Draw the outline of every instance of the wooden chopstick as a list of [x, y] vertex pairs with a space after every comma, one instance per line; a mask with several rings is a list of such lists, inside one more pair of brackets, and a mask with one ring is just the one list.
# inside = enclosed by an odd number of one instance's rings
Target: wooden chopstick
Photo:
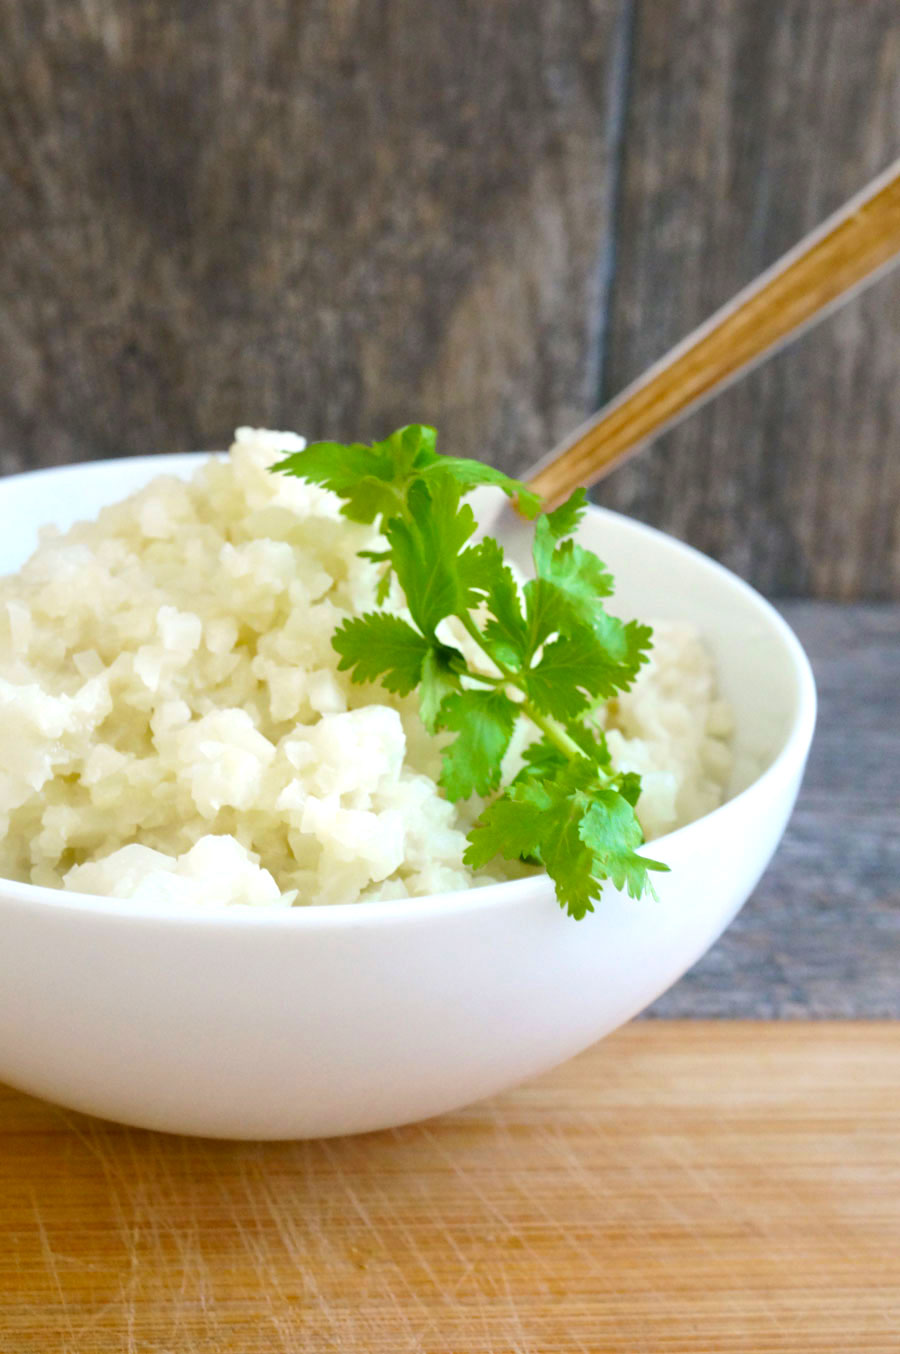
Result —
[[591, 485], [772, 352], [793, 339], [900, 261], [900, 158], [712, 316], [542, 460], [527, 477], [531, 488], [541, 495], [547, 508], [554, 507], [580, 485]]

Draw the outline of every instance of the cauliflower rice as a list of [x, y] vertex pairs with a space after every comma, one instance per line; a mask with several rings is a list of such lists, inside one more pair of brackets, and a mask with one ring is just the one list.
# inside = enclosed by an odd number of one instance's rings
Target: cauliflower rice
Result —
[[[356, 553], [377, 544], [376, 532], [341, 517], [335, 495], [267, 469], [274, 461], [306, 444], [295, 434], [241, 428], [228, 458], [205, 462], [189, 483], [167, 476], [65, 534], [45, 529], [40, 547], [19, 573], [0, 582], [0, 876], [120, 898], [280, 905], [408, 898], [487, 883], [522, 871], [501, 861], [476, 874], [461, 864], [466, 835], [482, 804], [446, 802], [437, 784], [441, 746], [420, 724], [415, 696], [399, 700], [376, 685], [354, 686], [338, 668], [330, 637], [341, 620], [374, 608], [377, 568]], [[631, 691], [611, 704], [606, 717], [610, 749], [617, 767], [640, 772], [644, 782], [638, 813], [648, 839], [701, 816], [721, 802], [730, 764], [728, 711], [715, 693], [711, 663], [696, 633], [687, 625], [656, 625], [653, 654]]]

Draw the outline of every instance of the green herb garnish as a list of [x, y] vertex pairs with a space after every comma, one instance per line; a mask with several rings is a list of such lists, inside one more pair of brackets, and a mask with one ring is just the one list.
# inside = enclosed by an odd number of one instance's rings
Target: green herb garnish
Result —
[[[387, 543], [383, 552], [362, 552], [383, 569], [376, 598], [383, 603], [395, 575], [413, 623], [382, 610], [342, 623], [331, 641], [353, 682], [380, 682], [401, 697], [418, 689], [421, 717], [428, 730], [456, 734], [443, 753], [442, 786], [452, 800], [491, 795], [500, 788], [501, 764], [519, 719], [528, 719], [540, 735], [525, 750], [523, 770], [488, 803], [470, 835], [464, 862], [477, 869], [498, 855], [542, 864], [554, 881], [559, 902], [576, 919], [591, 911], [606, 878], [635, 898], [652, 889], [647, 872], [668, 867], [636, 854], [644, 838], [634, 811], [641, 789], [638, 775], [614, 772], [603, 732], [593, 718], [599, 703], [630, 687], [651, 646], [650, 628], [609, 616], [601, 602], [613, 592], [613, 579], [597, 557], [571, 539], [588, 501], [582, 488], [553, 513], [539, 515], [540, 501], [525, 485], [480, 462], [439, 455], [433, 428], [411, 424], [372, 446], [317, 441], [273, 468], [327, 487], [343, 499], [342, 513], [356, 522], [377, 524]], [[533, 552], [535, 575], [520, 592], [499, 543], [489, 536], [471, 544], [477, 523], [464, 495], [479, 485], [494, 485], [518, 500], [520, 511], [535, 521]], [[474, 668], [457, 648], [437, 637], [439, 624], [454, 616], [482, 656]]]

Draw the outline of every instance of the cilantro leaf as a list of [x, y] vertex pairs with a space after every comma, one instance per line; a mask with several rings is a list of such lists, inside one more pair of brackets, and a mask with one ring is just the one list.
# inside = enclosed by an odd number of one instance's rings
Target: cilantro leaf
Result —
[[527, 580], [524, 589], [525, 602], [528, 630], [528, 645], [527, 652], [529, 659], [551, 636], [569, 633], [572, 628], [585, 625], [577, 613], [572, 610], [564, 593], [553, 584], [541, 578]]
[[501, 692], [494, 690], [465, 690], [445, 698], [440, 710], [439, 723], [442, 728], [457, 732], [457, 736], [444, 752], [441, 782], [452, 799], [466, 799], [473, 793], [485, 795], [499, 785], [501, 763], [509, 744], [518, 712], [516, 704]]
[[428, 487], [420, 480], [411, 485], [407, 499], [407, 515], [393, 518], [386, 524], [385, 532], [391, 548], [395, 573], [405, 594], [410, 613], [424, 635], [433, 636], [436, 626], [446, 617], [467, 609], [465, 593], [460, 577], [457, 558], [462, 547], [475, 531], [476, 523], [470, 505], [460, 502], [460, 489], [451, 479], [436, 479]]
[[389, 597], [392, 574], [392, 569], [388, 568], [383, 573], [376, 587], [375, 599], [378, 606], [383, 606]]
[[463, 857], [465, 863], [475, 870], [482, 868], [498, 855], [513, 860], [532, 854], [540, 838], [542, 819], [546, 804], [545, 797], [528, 793], [524, 787], [516, 786], [509, 789], [485, 808], [478, 821], [468, 835], [468, 844]]
[[586, 509], [586, 496], [583, 490], [576, 490], [564, 504], [552, 513], [541, 516], [536, 523], [533, 550], [536, 577], [525, 586], [526, 604], [533, 652], [554, 633], [567, 634], [576, 626], [602, 627], [607, 617], [600, 600], [613, 594], [613, 582], [609, 571], [594, 553], [570, 539], [561, 540], [575, 530]]
[[577, 799], [567, 796], [559, 795], [552, 798], [543, 819], [539, 853], [544, 865], [554, 882], [557, 899], [570, 916], [581, 919], [594, 909], [594, 903], [599, 900], [603, 883], [594, 872], [594, 861], [591, 851], [582, 841], [580, 834], [582, 815]]
[[425, 638], [399, 617], [380, 612], [345, 621], [335, 632], [332, 642], [340, 657], [339, 670], [351, 670], [351, 681], [355, 683], [371, 682], [380, 679], [386, 689], [405, 696], [421, 682], [423, 664], [432, 646]]
[[607, 698], [621, 688], [622, 663], [601, 644], [591, 630], [583, 627], [548, 644], [545, 648], [538, 664], [524, 674], [529, 697], [541, 712], [563, 721], [572, 721], [599, 697]]
[[553, 538], [558, 541], [573, 534], [577, 528], [586, 511], [588, 503], [587, 494], [584, 488], [579, 487], [575, 489], [568, 499], [554, 510], [546, 515], [547, 526]]
[[392, 479], [396, 482], [408, 476], [416, 469], [444, 459], [436, 453], [437, 432], [433, 427], [419, 424], [411, 424], [398, 429], [380, 442], [373, 444], [373, 450], [391, 461], [392, 467]]
[[641, 779], [637, 773], [625, 772], [618, 775], [617, 780], [619, 792], [633, 808], [636, 806], [641, 793]]
[[540, 498], [524, 484], [494, 467], [472, 459], [443, 456], [436, 451], [436, 431], [427, 425], [411, 424], [397, 430], [386, 438], [371, 445], [317, 441], [275, 465], [271, 469], [320, 484], [346, 500], [341, 512], [356, 521], [372, 523], [379, 514], [386, 518], [396, 512], [409, 488], [420, 478], [431, 484], [439, 478], [452, 478], [463, 494], [481, 485], [495, 486], [517, 501], [519, 509], [526, 518], [534, 518], [540, 510]]
[[560, 636], [545, 647], [539, 662], [528, 669], [527, 678], [529, 693], [541, 709], [557, 718], [572, 719], [599, 699], [608, 699], [620, 691], [629, 689], [642, 664], [646, 662], [652, 634], [650, 628], [634, 622], [625, 623], [610, 615], [597, 602], [587, 626], [580, 618], [581, 613], [559, 589], [545, 580], [532, 580], [526, 587], [526, 608], [528, 613], [532, 653], [554, 635]]
[[[523, 766], [512, 783], [525, 780], [542, 779], [555, 776], [567, 765], [567, 758], [560, 748], [545, 737], [525, 747], [522, 753]], [[605, 772], [610, 768], [611, 762], [605, 736], [602, 731], [591, 728], [574, 720], [565, 726], [566, 735], [579, 747], [594, 766]], [[640, 792], [640, 778], [630, 774], [619, 779], [636, 780], [638, 796]]]
[[487, 653], [501, 662], [513, 667], [521, 666], [528, 652], [528, 628], [523, 615], [519, 592], [512, 572], [505, 562], [502, 547], [492, 537], [485, 537], [476, 545], [465, 550], [460, 557], [460, 574], [468, 595], [470, 605], [486, 603], [491, 614], [484, 628]]
[[[376, 601], [379, 606], [383, 605], [389, 595], [392, 572], [390, 563], [387, 569], [383, 571], [376, 587]], [[390, 561], [392, 553], [388, 550], [380, 551], [362, 550], [358, 552], [359, 557], [375, 563], [384, 563]]]
[[540, 498], [522, 482], [510, 477], [494, 467], [472, 459], [449, 457], [437, 457], [424, 471], [425, 478], [446, 474], [452, 476], [464, 493], [483, 485], [499, 487], [510, 497], [516, 499], [519, 510], [526, 518], [533, 519], [540, 510]]
[[648, 661], [648, 655], [652, 645], [652, 628], [635, 620], [625, 623], [625, 653], [622, 659], [622, 672], [621, 689], [628, 690], [642, 665]]
[[595, 725], [576, 721], [566, 724], [566, 733], [579, 747], [586, 757], [596, 766], [606, 770], [611, 764], [609, 752], [605, 733]]
[[396, 510], [400, 499], [393, 485], [395, 474], [395, 462], [386, 444], [366, 445], [318, 441], [278, 463], [271, 469], [319, 484], [345, 500], [341, 512], [350, 519], [362, 523], [372, 523], [380, 515], [386, 515]]
[[541, 780], [556, 774], [566, 765], [567, 760], [565, 754], [547, 739], [544, 738], [526, 747], [522, 753], [523, 765], [512, 782], [516, 784], [524, 781]]
[[498, 853], [513, 859], [514, 855], [537, 854], [553, 880], [559, 902], [573, 917], [582, 918], [600, 896], [601, 880], [594, 875], [594, 858], [590, 848], [582, 839], [580, 831], [587, 804], [584, 791], [592, 776], [592, 769], [586, 759], [582, 768], [572, 764], [561, 769], [555, 777], [540, 781], [527, 781], [514, 785], [499, 799], [489, 805], [469, 835], [469, 847], [464, 857], [465, 862], [477, 868]]
[[437, 731], [440, 709], [446, 697], [460, 689], [459, 678], [452, 665], [458, 654], [453, 650], [440, 646], [430, 645], [422, 666], [420, 697], [420, 715], [423, 723], [428, 732], [433, 734]]
[[592, 624], [595, 615], [602, 612], [601, 599], [613, 594], [613, 580], [606, 567], [595, 554], [569, 539], [547, 550], [547, 545], [551, 538], [546, 518], [541, 518], [536, 529], [534, 555], [538, 582], [542, 583], [545, 591], [553, 589], [568, 606], [571, 614], [578, 623]]
[[597, 608], [599, 599], [612, 595], [614, 589], [612, 577], [607, 568], [594, 553], [569, 539], [562, 542], [551, 555], [542, 576], [562, 590], [566, 594], [573, 606], [578, 604], [589, 617]]
[[639, 856], [634, 849], [643, 843], [643, 834], [630, 801], [622, 791], [604, 789], [593, 792], [590, 805], [580, 821], [579, 836], [593, 856], [595, 872], [609, 877], [615, 888], [627, 891], [632, 898], [638, 899], [648, 886], [647, 871], [667, 871], [668, 867], [660, 862]]
[[574, 491], [567, 500], [552, 512], [541, 515], [536, 521], [533, 548], [536, 571], [539, 576], [544, 576], [555, 548], [560, 541], [574, 533], [587, 508], [586, 490], [578, 488]]
[[[540, 763], [537, 757], [532, 764], [536, 778], [517, 781], [487, 807], [470, 833], [464, 862], [479, 869], [497, 854], [512, 858], [536, 854], [553, 880], [559, 902], [577, 920], [592, 910], [601, 895], [603, 882], [608, 878], [617, 889], [626, 889], [632, 897], [639, 897], [648, 886], [647, 870], [667, 870], [666, 866], [638, 855], [634, 848], [644, 840], [631, 803], [614, 782], [599, 783], [588, 759], [554, 766], [552, 756]], [[541, 768], [546, 774], [542, 780], [536, 776]]]

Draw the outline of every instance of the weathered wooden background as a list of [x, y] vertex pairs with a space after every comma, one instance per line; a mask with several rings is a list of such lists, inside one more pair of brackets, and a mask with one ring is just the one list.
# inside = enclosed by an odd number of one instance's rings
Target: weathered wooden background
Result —
[[[402, 420], [431, 419], [454, 448], [521, 469], [900, 152], [900, 5], [890, 0], [298, 0], [5, 0], [0, 14], [0, 472], [101, 456], [223, 445], [237, 421], [296, 427], [313, 435], [376, 436]], [[601, 500], [673, 531], [714, 554], [769, 592], [846, 599], [900, 599], [900, 276], [894, 276], [726, 394], [602, 487]]]

